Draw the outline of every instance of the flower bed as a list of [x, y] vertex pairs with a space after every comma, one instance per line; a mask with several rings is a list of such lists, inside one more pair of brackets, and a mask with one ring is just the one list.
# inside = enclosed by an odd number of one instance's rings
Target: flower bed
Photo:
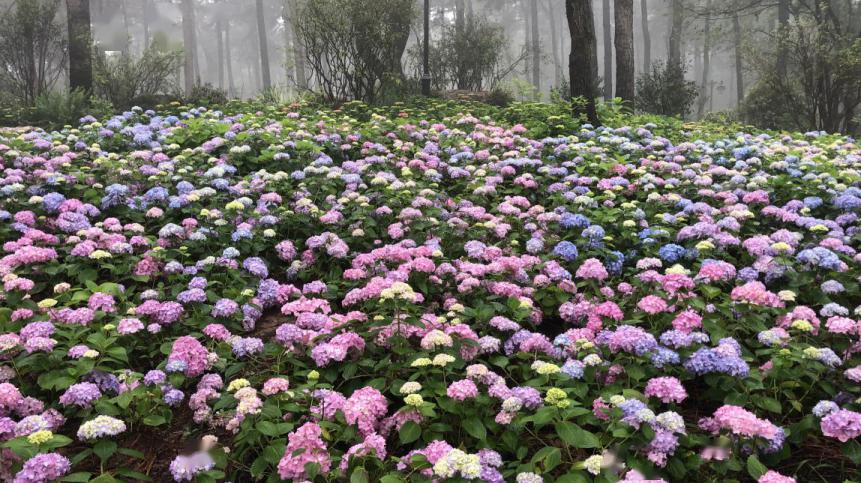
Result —
[[375, 109], [351, 104], [336, 112], [297, 104], [283, 109], [232, 104], [223, 112], [172, 106], [161, 114], [136, 110], [100, 122], [86, 117], [77, 129], [0, 138], [0, 275], [4, 281], [0, 326], [0, 477], [18, 482], [143, 480], [212, 481], [286, 480], [547, 482], [757, 479], [761, 482], [840, 480], [856, 475], [861, 456], [859, 278], [860, 148], [847, 138], [814, 133], [794, 136], [689, 132], [673, 121], [618, 128], [581, 128], [556, 108], [523, 104], [506, 111], [476, 104], [427, 103]]

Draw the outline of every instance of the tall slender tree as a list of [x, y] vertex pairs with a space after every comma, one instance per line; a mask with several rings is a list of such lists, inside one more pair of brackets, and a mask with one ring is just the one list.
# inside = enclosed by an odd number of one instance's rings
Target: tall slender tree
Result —
[[603, 53], [603, 93], [605, 101], [613, 98], [613, 82], [612, 78], [613, 72], [612, 63], [613, 59], [612, 42], [611, 23], [610, 0], [602, 0], [602, 13]]
[[532, 66], [532, 83], [535, 89], [536, 100], [539, 100], [541, 95], [540, 76], [540, 39], [538, 25], [538, 2], [541, 0], [530, 0], [531, 34]]
[[257, 28], [259, 43], [259, 48], [262, 82], [263, 89], [267, 90], [271, 88], [271, 82], [270, 67], [269, 63], [267, 31], [264, 13], [263, 0], [256, 0], [256, 12]]
[[66, 0], [68, 37], [69, 43], [68, 51], [69, 55], [69, 79], [70, 89], [80, 88], [88, 92], [92, 90], [93, 77], [92, 72], [92, 59], [90, 9], [89, 0]]
[[[529, 0], [521, 0], [520, 4], [524, 22], [523, 26], [524, 30], [524, 51], [531, 55], [531, 43], [530, 38], [531, 28], [531, 24], [529, 12]], [[529, 79], [531, 63], [527, 57], [523, 64], [523, 75], [525, 79]], [[444, 12], [442, 14], [444, 17]]]
[[575, 115], [585, 111], [588, 121], [596, 125], [600, 122], [597, 113], [595, 101], [596, 94], [595, 73], [593, 60], [596, 41], [593, 10], [591, 0], [566, 0], [566, 14], [571, 42], [571, 51], [569, 57], [569, 72], [571, 97], [582, 97], [585, 101], [585, 109], [580, 109], [575, 102]]
[[456, 30], [459, 34], [463, 33], [465, 26], [466, 8], [465, 4], [465, 0], [455, 0], [455, 26]]
[[546, 4], [542, 4], [546, 10], [549, 18], [552, 55], [554, 68], [554, 85], [557, 86], [561, 85], [562, 75], [561, 64], [559, 54], [559, 49], [557, 21], [555, 2], [554, 0], [547, 0]]
[[122, 16], [125, 37], [123, 47], [123, 53], [128, 56], [131, 52], [131, 43], [132, 39], [130, 29], [130, 23], [128, 11], [127, 4], [126, 0], [121, 0], [120, 4], [120, 8]]
[[643, 40], [642, 44], [643, 46], [643, 72], [648, 73], [651, 68], [651, 39], [649, 26], [648, 13], [647, 0], [641, 0], [640, 6], [641, 10], [641, 28]]
[[697, 114], [698, 118], [702, 118], [704, 114], [706, 102], [708, 97], [706, 93], [710, 83], [711, 38], [711, 12], [712, 0], [706, 0], [705, 20], [703, 38], [702, 67], [702, 76], [701, 80]]
[[[458, 42], [463, 42], [465, 38], [464, 36], [466, 25], [466, 9], [464, 0], [456, 0], [455, 5], [455, 32]], [[467, 71], [471, 68], [468, 64], [469, 60], [467, 56], [463, 56], [456, 69], [456, 86], [458, 90], [463, 90], [467, 89], [468, 79]]]
[[182, 0], [182, 18], [183, 40], [184, 62], [184, 72], [183, 70], [185, 92], [187, 96], [190, 94], [195, 85], [196, 41], [196, 37], [193, 0]]
[[732, 20], [733, 32], [733, 39], [735, 66], [737, 104], [740, 105], [744, 98], [743, 58], [742, 57], [742, 35], [738, 11], [734, 11]]
[[614, 8], [615, 26], [614, 42], [616, 54], [616, 96], [626, 101], [632, 101], [635, 94], [634, 61], [633, 18], [633, 0], [615, 0]]
[[143, 46], [144, 50], [149, 47], [151, 39], [150, 32], [151, 0], [142, 0], [142, 22], [144, 41], [143, 39], [144, 45]]
[[285, 0], [282, 5], [282, 11], [281, 15], [284, 26], [284, 44], [285, 60], [284, 64], [285, 72], [285, 77], [288, 81], [291, 79], [295, 79], [295, 66], [292, 61], [292, 51], [291, 47], [292, 43], [292, 27], [290, 21], [289, 5]]
[[223, 37], [224, 29], [223, 25], [224, 21], [220, 16], [216, 18], [215, 28], [216, 32], [217, 61], [216, 61], [218, 68], [218, 85], [219, 89], [224, 89], [224, 41]]
[[[778, 48], [776, 64], [778, 75], [784, 77], [787, 71], [787, 60], [788, 54], [785, 37], [786, 33], [785, 31], [789, 22], [789, 7], [790, 0], [778, 0], [778, 7]], [[848, 2], [849, 19], [851, 19], [851, 15], [852, 1]]]
[[236, 89], [234, 79], [234, 74], [232, 58], [232, 48], [233, 44], [231, 40], [231, 36], [230, 19], [225, 19], [224, 26], [225, 50], [225, 60], [227, 75], [227, 85], [228, 95], [232, 97], [236, 96]]
[[297, 0], [286, 0], [290, 14], [291, 27], [290, 31], [292, 36], [292, 50], [294, 58], [296, 77], [296, 85], [301, 90], [308, 90], [308, 80], [306, 76], [305, 61], [305, 51], [301, 36], [297, 34], [297, 20], [300, 6], [298, 5]]
[[682, 63], [681, 45], [682, 39], [683, 19], [682, 0], [672, 0], [671, 7], [671, 26], [669, 38], [668, 53], [668, 61], [680, 64]]

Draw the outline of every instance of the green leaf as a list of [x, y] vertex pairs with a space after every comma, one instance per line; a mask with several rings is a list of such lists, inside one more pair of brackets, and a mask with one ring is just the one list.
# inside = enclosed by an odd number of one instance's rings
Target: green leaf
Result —
[[369, 476], [367, 470], [361, 467], [359, 467], [352, 472], [350, 476], [350, 483], [369, 483]]
[[562, 457], [561, 452], [559, 448], [553, 448], [544, 459], [544, 468], [545, 472], [550, 472], [560, 464]]
[[411, 443], [415, 441], [420, 437], [421, 433], [421, 427], [413, 421], [407, 421], [401, 428], [399, 431], [399, 438], [401, 443], [406, 444]]
[[469, 434], [480, 441], [484, 441], [486, 438], [486, 430], [483, 424], [479, 418], [475, 417], [466, 418], [463, 422], [463, 427], [466, 431]]
[[782, 408], [781, 403], [777, 400], [773, 398], [769, 397], [760, 397], [755, 399], [755, 404], [761, 408], [774, 413], [782, 413]]
[[103, 461], [107, 460], [116, 452], [117, 448], [117, 444], [115, 441], [107, 440], [102, 440], [95, 444], [93, 448], [93, 452]]
[[129, 478], [133, 480], [142, 481], [152, 481], [152, 478], [143, 473], [126, 468], [122, 468], [116, 471], [118, 476], [123, 476]]
[[768, 471], [768, 468], [759, 461], [756, 455], [750, 455], [747, 460], [747, 464], [746, 464], [748, 473], [753, 479], [757, 480], [764, 474]]
[[601, 446], [600, 441], [594, 434], [583, 429], [577, 425], [567, 421], [556, 423], [555, 428], [558, 436], [566, 443], [577, 448], [597, 448]]
[[145, 458], [145, 454], [139, 451], [129, 448], [120, 448], [116, 451], [120, 454], [131, 457], [137, 459], [141, 459], [141, 460]]
[[281, 434], [280, 430], [277, 425], [269, 421], [259, 421], [254, 427], [261, 433], [267, 436], [273, 437], [277, 437]]
[[591, 481], [589, 477], [586, 476], [585, 472], [570, 472], [555, 479], [556, 483], [588, 483]]
[[163, 416], [159, 415], [149, 415], [143, 418], [143, 423], [149, 426], [158, 426], [163, 424], [167, 421]]
[[404, 481], [402, 477], [398, 474], [394, 473], [391, 473], [384, 476], [380, 479], [380, 483], [401, 483]]
[[857, 465], [861, 464], [861, 444], [856, 440], [851, 440], [843, 445], [842, 449], [842, 453], [850, 459], [854, 463]]
[[85, 483], [89, 481], [92, 474], [88, 472], [76, 472], [78, 473], [73, 473], [64, 477], [59, 481], [74, 483]]
[[252, 476], [256, 478], [263, 474], [266, 469], [268, 468], [269, 464], [263, 456], [260, 456], [253, 462], [250, 468], [250, 472]]
[[111, 475], [107, 473], [104, 473], [99, 476], [91, 480], [90, 479], [90, 483], [117, 483], [117, 480]]

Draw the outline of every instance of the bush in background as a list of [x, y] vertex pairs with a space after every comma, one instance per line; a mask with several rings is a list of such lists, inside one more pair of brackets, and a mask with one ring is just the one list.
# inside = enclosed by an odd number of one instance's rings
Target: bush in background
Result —
[[642, 112], [670, 116], [677, 116], [684, 117], [690, 112], [692, 105], [698, 94], [696, 83], [685, 79], [686, 67], [678, 62], [657, 62], [652, 65], [652, 70], [638, 78], [636, 84], [636, 95], [634, 101], [635, 109]]
[[93, 65], [94, 83], [94, 90], [96, 94], [108, 100], [117, 108], [126, 109], [135, 105], [150, 107], [162, 101], [164, 96], [176, 90], [178, 71], [183, 61], [182, 51], [176, 50], [163, 50], [154, 44], [146, 49], [138, 58], [127, 53], [116, 56], [109, 56], [102, 52], [95, 52]]

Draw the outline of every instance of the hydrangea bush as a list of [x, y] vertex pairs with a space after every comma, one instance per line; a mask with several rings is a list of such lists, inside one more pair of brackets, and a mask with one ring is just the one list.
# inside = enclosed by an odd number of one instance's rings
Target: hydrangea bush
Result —
[[818, 132], [792, 135], [699, 130], [670, 121], [594, 129], [544, 106], [519, 105], [504, 111], [480, 105], [426, 102], [374, 109], [353, 103], [335, 111], [297, 104], [281, 108], [232, 103], [222, 111], [167, 106], [161, 113], [136, 109], [108, 119], [83, 118], [78, 128], [0, 138], [0, 278], [0, 479], [17, 482], [146, 480], [159, 481], [515, 481], [519, 483], [610, 481], [838, 481], [856, 476], [861, 457], [861, 323], [859, 319], [861, 149], [852, 139]]

